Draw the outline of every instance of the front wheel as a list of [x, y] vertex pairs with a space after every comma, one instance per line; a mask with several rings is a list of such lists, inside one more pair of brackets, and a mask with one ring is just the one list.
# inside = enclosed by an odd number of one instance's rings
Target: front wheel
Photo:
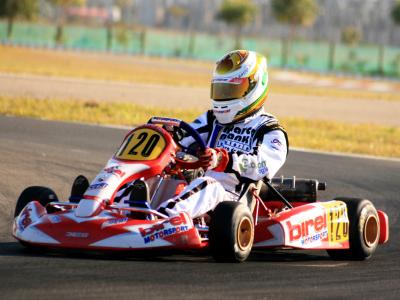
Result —
[[55, 201], [59, 201], [58, 200], [57, 196], [54, 191], [49, 188], [45, 187], [37, 186], [32, 186], [27, 188], [22, 192], [17, 201], [14, 214], [14, 217], [18, 216], [26, 205], [30, 202], [33, 201], [37, 201], [44, 207], [51, 202]]
[[337, 200], [344, 202], [347, 205], [349, 222], [349, 238], [350, 248], [341, 250], [327, 250], [328, 254], [334, 259], [341, 260], [365, 260], [370, 258], [375, 251], [379, 241], [380, 233], [380, 227], [378, 214], [372, 202], [366, 199], [350, 198], [338, 198]]
[[216, 261], [237, 262], [241, 262], [247, 259], [252, 249], [254, 238], [254, 224], [252, 215], [248, 207], [240, 202], [228, 201], [218, 204], [213, 213], [209, 229], [209, 238], [210, 248], [212, 255]]

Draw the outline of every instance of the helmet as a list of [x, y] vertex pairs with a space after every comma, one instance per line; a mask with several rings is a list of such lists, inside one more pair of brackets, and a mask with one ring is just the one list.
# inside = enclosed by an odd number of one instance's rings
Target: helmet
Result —
[[217, 62], [213, 75], [211, 86], [211, 90], [212, 108], [215, 116], [219, 123], [224, 124], [235, 123], [257, 112], [263, 105], [266, 99], [269, 89], [267, 67], [267, 61], [265, 57], [253, 51], [241, 50], [236, 50], [229, 53]]

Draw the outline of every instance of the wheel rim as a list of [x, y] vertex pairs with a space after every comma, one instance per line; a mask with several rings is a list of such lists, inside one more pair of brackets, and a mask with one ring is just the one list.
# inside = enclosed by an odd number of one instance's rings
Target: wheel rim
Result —
[[254, 234], [253, 229], [253, 225], [249, 217], [244, 217], [240, 222], [238, 227], [237, 234], [237, 239], [239, 248], [243, 251], [244, 251], [251, 247], [252, 246]]
[[363, 233], [365, 243], [368, 247], [372, 247], [377, 242], [379, 233], [379, 226], [378, 221], [376, 217], [372, 215], [369, 215], [364, 225], [364, 235]]

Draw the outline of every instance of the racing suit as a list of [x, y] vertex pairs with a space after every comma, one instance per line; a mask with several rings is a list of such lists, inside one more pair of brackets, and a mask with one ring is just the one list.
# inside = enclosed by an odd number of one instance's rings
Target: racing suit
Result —
[[[272, 178], [285, 162], [288, 151], [288, 141], [286, 133], [275, 118], [262, 110], [238, 123], [226, 125], [219, 124], [215, 118], [211, 110], [198, 117], [191, 125], [198, 131], [209, 148], [223, 148], [228, 151], [229, 159], [228, 164], [223, 173], [211, 170], [207, 170], [204, 176], [194, 180], [177, 196], [164, 202], [158, 207], [158, 211], [170, 216], [177, 214], [183, 211], [193, 218], [197, 217], [213, 209], [222, 201], [237, 201], [245, 183], [258, 181], [265, 177]], [[181, 145], [188, 146], [194, 142], [193, 138], [188, 137], [181, 141]]]

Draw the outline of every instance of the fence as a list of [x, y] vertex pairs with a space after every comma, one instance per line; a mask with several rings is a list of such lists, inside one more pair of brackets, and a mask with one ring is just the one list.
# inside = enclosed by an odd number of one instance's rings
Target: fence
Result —
[[[125, 53], [163, 56], [186, 57], [205, 60], [215, 60], [228, 51], [233, 49], [235, 44], [232, 37], [225, 35], [214, 35], [202, 33], [176, 32], [154, 29], [138, 30], [119, 28], [113, 28], [111, 38], [106, 28], [98, 28], [70, 25], [65, 26], [63, 44], [64, 48], [94, 51], [110, 51], [116, 53]], [[284, 66], [290, 68], [325, 72], [329, 71], [367, 75], [382, 75], [394, 77], [400, 77], [400, 48], [389, 47], [381, 48], [375, 45], [361, 45], [353, 47], [340, 44], [332, 45], [326, 42], [293, 41], [289, 44]], [[56, 32], [55, 25], [19, 22], [14, 25], [12, 39], [6, 40], [6, 24], [3, 20], [0, 24], [0, 42], [35, 47], [47, 47], [52, 48], [57, 46], [53, 39]], [[258, 51], [267, 55], [271, 66], [282, 66], [284, 59], [283, 48], [286, 44], [278, 40], [268, 40], [258, 37], [243, 37], [242, 48]]]

